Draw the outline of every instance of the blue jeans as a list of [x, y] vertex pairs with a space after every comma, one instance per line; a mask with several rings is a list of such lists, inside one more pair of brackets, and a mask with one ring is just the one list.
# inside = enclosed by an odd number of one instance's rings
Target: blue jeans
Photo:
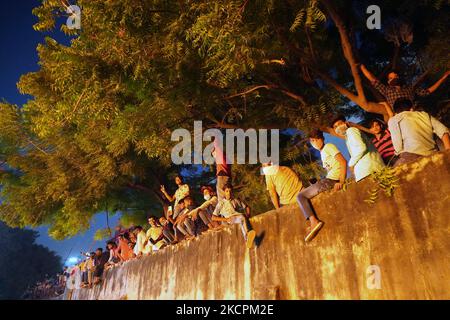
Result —
[[334, 186], [338, 181], [333, 180], [325, 178], [321, 180], [301, 191], [299, 193], [297, 196], [297, 202], [304, 216], [308, 220], [310, 216], [314, 215], [314, 213], [310, 200], [311, 199], [316, 196], [320, 193], [328, 190], [334, 187]]

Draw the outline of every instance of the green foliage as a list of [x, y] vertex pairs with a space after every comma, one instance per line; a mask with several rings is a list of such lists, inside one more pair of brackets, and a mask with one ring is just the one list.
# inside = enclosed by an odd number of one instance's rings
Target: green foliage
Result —
[[374, 204], [378, 197], [380, 191], [384, 191], [386, 196], [391, 197], [396, 187], [398, 187], [398, 178], [395, 170], [391, 167], [384, 167], [381, 171], [376, 172], [371, 175], [371, 179], [376, 183], [376, 187], [372, 189], [368, 192], [370, 196], [366, 199], [364, 201], [369, 204]]
[[111, 229], [107, 228], [103, 229], [99, 229], [95, 232], [94, 236], [94, 240], [97, 241], [99, 241], [109, 239], [113, 236], [112, 235]]
[[20, 299], [22, 295], [29, 286], [33, 286], [36, 282], [44, 280], [47, 274], [54, 275], [62, 270], [61, 258], [47, 248], [35, 243], [38, 234], [34, 231], [8, 228], [3, 222], [0, 222], [0, 258], [0, 299]]
[[[50, 235], [57, 239], [69, 237], [87, 229], [93, 216], [100, 212], [121, 213], [125, 224], [140, 224], [148, 214], [161, 215], [163, 206], [168, 204], [160, 197], [159, 185], [164, 183], [174, 192], [173, 181], [167, 179], [184, 169], [197, 196], [200, 183], [212, 183], [215, 173], [206, 167], [200, 172], [171, 164], [170, 155], [172, 130], [179, 128], [192, 129], [194, 120], [203, 120], [203, 128], [295, 128], [304, 132], [326, 123], [329, 115], [338, 109], [349, 115], [365, 115], [358, 107], [347, 104], [347, 100], [318, 80], [312, 69], [319, 67], [333, 76], [337, 82], [350, 89], [353, 85], [353, 77], [343, 56], [339, 37], [320, 1], [253, 1], [231, 0], [219, 1], [197, 0], [180, 1], [166, 0], [77, 0], [82, 10], [82, 29], [75, 32], [61, 26], [62, 31], [73, 38], [67, 47], [49, 37], [38, 48], [40, 70], [22, 76], [18, 84], [19, 91], [32, 97], [23, 107], [0, 103], [0, 161], [7, 161], [0, 171], [1, 196], [0, 219], [12, 226], [50, 225]], [[441, 1], [421, 1], [417, 3], [404, 0], [394, 3], [382, 0], [383, 19], [394, 19], [400, 15], [420, 21], [426, 28], [403, 53], [401, 64], [413, 79], [423, 71], [421, 64], [434, 71], [448, 66], [445, 4]], [[350, 31], [359, 33], [361, 57], [371, 66], [382, 68], [388, 64], [392, 55], [392, 45], [376, 32], [366, 30], [364, 14], [357, 14], [369, 1], [332, 1], [341, 11], [345, 9], [351, 23]], [[253, 213], [262, 212], [271, 206], [257, 166], [234, 166], [233, 178], [239, 194], [254, 208]], [[285, 139], [281, 149], [283, 164], [293, 167], [305, 183], [322, 175], [320, 166], [305, 144]], [[34, 29], [53, 32], [58, 16], [65, 12], [64, 1], [45, 0], [33, 12], [39, 19]], [[431, 110], [446, 97], [441, 91], [428, 105]]]

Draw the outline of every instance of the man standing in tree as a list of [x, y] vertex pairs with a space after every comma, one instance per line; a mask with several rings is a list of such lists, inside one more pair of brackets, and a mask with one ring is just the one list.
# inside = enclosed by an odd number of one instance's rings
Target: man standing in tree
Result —
[[437, 90], [439, 87], [446, 79], [450, 73], [448, 70], [435, 84], [431, 86], [427, 89], [415, 88], [414, 86], [405, 84], [400, 77], [397, 72], [393, 71], [388, 74], [387, 79], [387, 85], [381, 83], [362, 63], [360, 66], [361, 70], [364, 75], [371, 83], [385, 98], [390, 107], [393, 108], [395, 102], [399, 99], [405, 98], [410, 100], [414, 102], [417, 95], [422, 97], [427, 96]]
[[212, 154], [215, 160], [216, 166], [216, 180], [217, 178], [216, 187], [218, 201], [224, 198], [224, 194], [223, 187], [227, 184], [231, 184], [231, 167], [223, 150], [223, 147], [219, 145], [219, 144], [216, 138], [214, 141], [214, 149], [212, 150]]

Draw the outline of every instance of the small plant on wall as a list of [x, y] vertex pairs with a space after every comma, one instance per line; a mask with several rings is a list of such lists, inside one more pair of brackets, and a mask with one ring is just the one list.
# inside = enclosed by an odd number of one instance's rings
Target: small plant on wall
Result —
[[398, 178], [394, 169], [390, 167], [385, 167], [379, 171], [372, 174], [371, 177], [376, 184], [375, 188], [368, 191], [370, 197], [363, 201], [370, 204], [374, 204], [378, 198], [380, 190], [383, 190], [385, 194], [389, 197], [391, 197], [396, 187], [398, 187]]

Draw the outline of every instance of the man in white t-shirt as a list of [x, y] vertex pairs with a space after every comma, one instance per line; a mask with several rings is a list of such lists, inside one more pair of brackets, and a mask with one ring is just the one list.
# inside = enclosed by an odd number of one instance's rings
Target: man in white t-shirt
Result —
[[392, 141], [396, 154], [400, 157], [395, 166], [401, 165], [432, 154], [439, 150], [433, 135], [436, 135], [443, 143], [445, 150], [450, 150], [450, 132], [448, 128], [435, 118], [426, 112], [413, 110], [413, 101], [406, 99], [398, 99], [394, 105], [394, 109], [395, 115], [389, 119], [388, 125], [391, 132]]
[[310, 135], [309, 138], [311, 145], [316, 149], [320, 151], [323, 166], [327, 171], [326, 178], [320, 180], [316, 183], [298, 193], [297, 198], [297, 202], [306, 219], [310, 221], [310, 226], [304, 241], [309, 242], [317, 235], [324, 223], [318, 219], [315, 214], [310, 201], [311, 199], [320, 193], [328, 190], [334, 188], [335, 191], [340, 190], [345, 182], [347, 171], [347, 162], [336, 146], [330, 143], [325, 144], [323, 134], [320, 130], [313, 130]]
[[224, 194], [224, 198], [219, 201], [213, 213], [212, 220], [220, 222], [226, 224], [239, 224], [245, 241], [248, 249], [252, 248], [255, 239], [256, 233], [253, 229], [248, 218], [250, 217], [250, 207], [244, 202], [239, 199], [234, 197], [233, 192], [233, 188], [230, 184], [226, 184], [223, 188]]
[[332, 120], [331, 124], [335, 133], [339, 136], [344, 138], [350, 155], [350, 158], [348, 164], [350, 170], [354, 176], [356, 182], [357, 182], [365, 178], [378, 171], [382, 170], [385, 166], [380, 154], [368, 137], [361, 132], [357, 127], [350, 127], [343, 115], [338, 115]]

